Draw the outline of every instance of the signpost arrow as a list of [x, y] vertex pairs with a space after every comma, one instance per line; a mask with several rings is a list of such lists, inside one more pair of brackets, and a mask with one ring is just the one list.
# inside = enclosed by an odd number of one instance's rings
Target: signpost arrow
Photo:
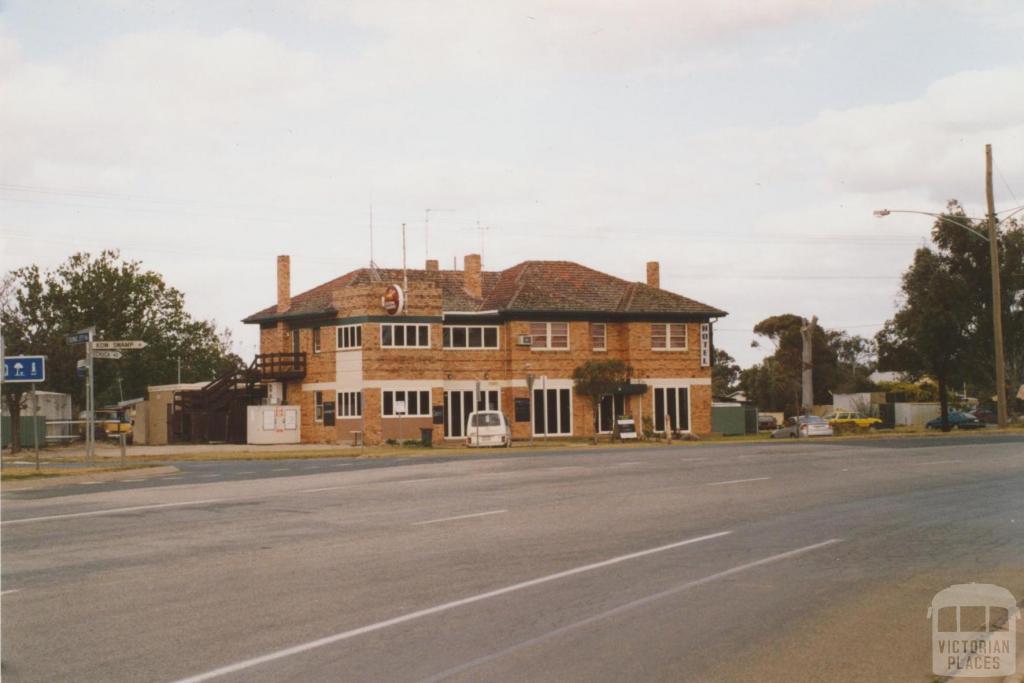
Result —
[[92, 352], [93, 357], [99, 359], [114, 359], [114, 360], [122, 358], [122, 353], [118, 351], [106, 350], [97, 350]]
[[93, 351], [100, 350], [132, 350], [145, 348], [147, 343], [140, 340], [128, 340], [106, 341], [91, 341], [90, 346]]

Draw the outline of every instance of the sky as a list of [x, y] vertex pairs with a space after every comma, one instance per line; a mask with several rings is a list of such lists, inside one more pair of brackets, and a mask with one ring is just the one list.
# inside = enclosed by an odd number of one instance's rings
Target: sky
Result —
[[183, 291], [192, 314], [232, 329], [237, 351], [249, 360], [256, 351], [257, 331], [239, 320], [275, 301], [275, 255], [291, 254], [293, 294], [368, 264], [371, 258], [382, 267], [402, 266], [402, 223], [406, 224], [408, 266], [421, 267], [428, 256], [449, 267], [468, 253], [483, 253], [484, 269], [504, 269], [526, 259], [572, 260], [629, 280], [644, 281], [646, 261], [659, 260], [663, 287], [730, 312], [716, 326], [716, 343], [747, 367], [772, 349], [751, 347], [753, 324], [775, 314], [818, 315], [821, 325], [871, 337], [896, 308], [900, 275], [929, 236], [931, 219], [910, 213], [873, 218], [878, 207], [938, 212], [954, 197], [975, 217], [984, 214], [984, 144], [993, 144], [997, 211], [1024, 205], [1024, 5], [1015, 0], [847, 0], [643, 0], [465, 1], [191, 0], [0, 1], [0, 272], [31, 264], [53, 268], [74, 252], [118, 248]]

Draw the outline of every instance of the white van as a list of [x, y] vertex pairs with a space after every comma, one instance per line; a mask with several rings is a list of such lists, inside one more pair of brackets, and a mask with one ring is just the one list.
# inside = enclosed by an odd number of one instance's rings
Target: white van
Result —
[[467, 420], [466, 437], [467, 445], [471, 447], [511, 447], [511, 433], [510, 426], [504, 415], [500, 411], [488, 410], [475, 412], [469, 415]]

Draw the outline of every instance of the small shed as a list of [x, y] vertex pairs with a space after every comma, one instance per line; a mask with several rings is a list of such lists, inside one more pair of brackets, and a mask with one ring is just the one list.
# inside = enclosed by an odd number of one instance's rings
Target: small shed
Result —
[[[711, 411], [712, 423], [712, 432], [728, 436], [745, 435], [748, 431], [748, 406], [742, 403], [730, 402], [713, 402]], [[753, 409], [753, 432], [756, 433], [756, 409]]]

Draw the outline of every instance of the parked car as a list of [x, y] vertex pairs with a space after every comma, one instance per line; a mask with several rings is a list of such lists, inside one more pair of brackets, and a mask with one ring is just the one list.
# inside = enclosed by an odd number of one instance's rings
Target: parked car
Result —
[[466, 433], [467, 445], [471, 447], [511, 447], [511, 428], [504, 415], [499, 411], [479, 411], [472, 413], [468, 416]]
[[833, 428], [826, 420], [819, 416], [811, 416], [788, 417], [783, 427], [773, 431], [770, 438], [800, 438], [824, 436], [834, 436]]
[[967, 414], [971, 415], [980, 421], [987, 424], [997, 424], [998, 418], [996, 411], [994, 409], [986, 408], [978, 408], [974, 410], [967, 413]]
[[824, 417], [824, 419], [834, 426], [838, 424], [854, 424], [859, 427], [868, 428], [878, 428], [883, 422], [878, 418], [864, 415], [858, 412], [838, 411]]
[[758, 414], [758, 429], [763, 431], [774, 430], [778, 428], [778, 422], [775, 416], [768, 414]]
[[[984, 423], [972, 415], [963, 412], [955, 411], [948, 412], [948, 420], [951, 428], [962, 429], [977, 429], [984, 428]], [[926, 423], [926, 428], [931, 429], [941, 429], [942, 425], [941, 416], [933, 419]]]

